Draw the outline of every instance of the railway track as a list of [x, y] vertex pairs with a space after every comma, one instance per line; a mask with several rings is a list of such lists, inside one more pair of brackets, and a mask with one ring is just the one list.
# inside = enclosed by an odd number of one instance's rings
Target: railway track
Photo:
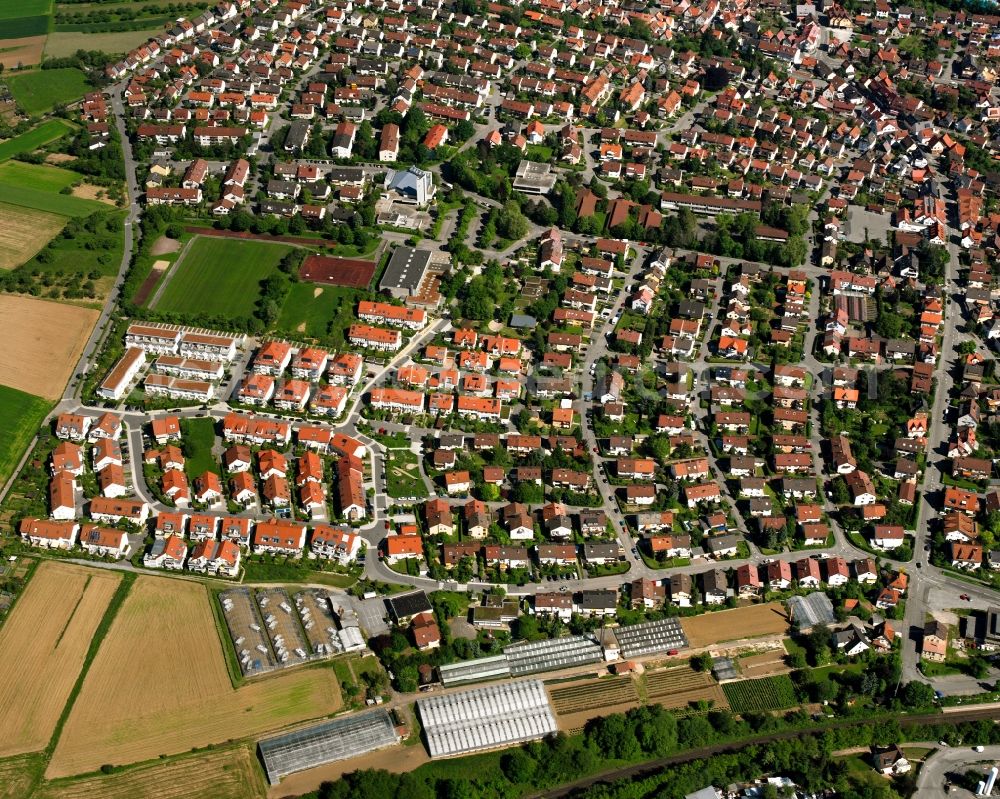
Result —
[[[600, 773], [565, 784], [553, 789], [532, 795], [529, 799], [563, 799], [594, 785], [616, 781], [625, 778], [641, 778], [654, 774], [666, 767], [723, 753], [738, 751], [748, 746], [799, 737], [805, 734], [820, 733], [825, 730], [872, 723], [875, 719], [856, 720], [846, 720], [809, 729], [799, 729], [741, 739], [737, 741], [693, 749], [673, 755]], [[904, 727], [922, 724], [955, 724], [986, 719], [1000, 720], [1000, 704], [949, 710], [941, 713], [906, 716], [895, 719]]]

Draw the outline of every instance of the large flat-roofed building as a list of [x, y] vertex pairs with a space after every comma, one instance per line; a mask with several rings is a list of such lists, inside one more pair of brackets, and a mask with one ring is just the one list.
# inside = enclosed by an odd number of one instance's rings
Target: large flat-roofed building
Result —
[[327, 763], [356, 757], [372, 751], [397, 744], [399, 738], [389, 713], [383, 709], [372, 712], [335, 719], [321, 724], [260, 741], [258, 745], [270, 785], [276, 785], [283, 776]]
[[405, 300], [416, 294], [419, 287], [427, 271], [431, 258], [431, 251], [402, 246], [395, 247], [379, 284], [379, 290], [386, 292], [396, 299]]
[[556, 732], [557, 727], [552, 707], [543, 684], [539, 679], [498, 684], [444, 696], [418, 700], [417, 705], [431, 757], [444, 757], [514, 745], [531, 740], [539, 739]]
[[557, 177], [552, 171], [550, 165], [528, 161], [520, 161], [513, 183], [514, 188], [525, 193], [542, 195], [546, 194], [552, 190], [556, 182]]

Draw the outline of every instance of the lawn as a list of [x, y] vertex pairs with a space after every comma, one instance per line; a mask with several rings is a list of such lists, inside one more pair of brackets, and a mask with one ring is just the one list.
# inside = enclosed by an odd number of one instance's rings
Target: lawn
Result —
[[16, 102], [29, 116], [48, 112], [58, 105], [67, 103], [80, 99], [91, 88], [83, 71], [73, 67], [55, 69], [39, 70], [14, 74], [7, 77], [6, 82]]
[[182, 443], [186, 461], [186, 470], [193, 479], [207, 470], [221, 475], [220, 465], [212, 453], [212, 449], [215, 443], [215, 434], [214, 421], [210, 418], [186, 418], [181, 420]]
[[291, 250], [290, 246], [256, 241], [240, 241], [221, 238], [197, 237], [168, 277], [168, 282], [156, 304], [156, 310], [198, 314], [226, 315], [241, 318], [250, 316], [260, 295], [260, 282], [275, 272], [280, 259]]
[[0, 485], [4, 484], [9, 478], [32, 438], [38, 430], [51, 405], [43, 399], [5, 386], [0, 385]]
[[427, 496], [426, 486], [420, 475], [418, 460], [416, 455], [410, 449], [389, 449], [386, 453], [386, 462], [385, 467], [388, 494], [392, 499], [417, 497], [422, 498]]
[[333, 286], [319, 286], [307, 283], [298, 283], [293, 285], [284, 303], [276, 327], [292, 335], [303, 334], [313, 338], [321, 338], [331, 335], [335, 337], [354, 321], [354, 311], [360, 292], [354, 288]]
[[0, 143], [0, 161], [4, 161], [22, 152], [31, 152], [42, 146], [65, 136], [71, 129], [68, 123], [60, 119], [53, 119], [45, 122], [40, 125], [13, 138]]
[[0, 165], [0, 183], [20, 188], [35, 189], [57, 193], [81, 180], [83, 176], [71, 170], [48, 165], [33, 164], [19, 161], [8, 161]]
[[73, 217], [84, 217], [96, 211], [111, 209], [110, 205], [100, 202], [58, 193], [47, 188], [37, 189], [10, 183], [0, 180], [0, 201], [15, 205]]

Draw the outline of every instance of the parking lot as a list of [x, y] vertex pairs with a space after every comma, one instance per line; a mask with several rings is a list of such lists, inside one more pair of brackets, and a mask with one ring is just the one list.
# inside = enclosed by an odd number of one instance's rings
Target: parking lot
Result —
[[296, 594], [294, 600], [300, 615], [308, 642], [310, 652], [316, 655], [334, 654], [340, 650], [341, 645], [339, 639], [335, 634], [337, 623], [332, 612], [327, 592], [317, 589], [306, 589]]
[[256, 594], [257, 602], [276, 656], [281, 665], [286, 666], [297, 665], [306, 661], [310, 652], [297, 612], [287, 592], [281, 587], [271, 589], [257, 589]]
[[248, 677], [265, 673], [274, 669], [277, 665], [250, 589], [244, 588], [234, 588], [219, 595], [230, 636], [243, 674]]

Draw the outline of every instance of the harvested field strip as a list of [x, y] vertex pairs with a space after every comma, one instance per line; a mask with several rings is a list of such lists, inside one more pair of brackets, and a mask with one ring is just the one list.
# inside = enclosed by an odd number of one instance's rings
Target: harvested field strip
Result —
[[728, 641], [753, 638], [784, 633], [788, 628], [787, 615], [781, 602], [762, 604], [682, 618], [681, 625], [692, 648], [701, 648]]
[[66, 216], [4, 203], [0, 203], [0, 215], [5, 223], [0, 229], [0, 269], [11, 269], [27, 262], [61, 231], [67, 221]]
[[763, 653], [740, 658], [738, 662], [740, 670], [744, 677], [751, 678], [786, 673], [791, 670], [784, 661], [785, 653], [783, 648]]
[[0, 717], [0, 755], [11, 755], [40, 750], [48, 743], [84, 662], [89, 645], [121, 578], [116, 574], [45, 561], [39, 566], [11, 616], [0, 632], [0, 705], [5, 711]]
[[724, 684], [723, 689], [734, 712], [740, 713], [787, 709], [796, 705], [797, 701], [794, 685], [788, 675], [776, 675], [756, 680], [745, 680]]
[[174, 799], [180, 797], [211, 797], [215, 799], [238, 799], [263, 797], [266, 791], [261, 770], [246, 746], [180, 757], [163, 763], [158, 762], [110, 775], [91, 776], [76, 780], [60, 781], [46, 784], [35, 794], [34, 799], [141, 799], [145, 797], [160, 799]]
[[[71, 375], [99, 315], [99, 311], [25, 296], [0, 295], [0, 316], [7, 324], [4, 346], [0, 353], [0, 383], [27, 394], [52, 399], [60, 397]], [[29, 418], [23, 424], [33, 423], [34, 427], [26, 430], [29, 436], [37, 432], [37, 418]], [[20, 417], [13, 413], [5, 424], [19, 424]], [[5, 410], [6, 397], [0, 396], [0, 410]], [[7, 442], [0, 442], [1, 454]], [[31, 405], [26, 399], [18, 404]], [[52, 335], [53, 330], [58, 330], [60, 335]], [[21, 448], [28, 442], [25, 437]], [[12, 397], [11, 404], [17, 404]]]
[[627, 677], [613, 679], [605, 678], [597, 681], [593, 680], [557, 688], [550, 689], [550, 694], [556, 714], [567, 714], [631, 702], [638, 702], [638, 697], [633, 680]]
[[[328, 716], [342, 707], [337, 675], [331, 667], [309, 667], [263, 679], [233, 690], [205, 585], [192, 582], [145, 576], [138, 578], [112, 624], [90, 668], [55, 749], [46, 775], [53, 779], [96, 770], [105, 764], [124, 765], [279, 730], [295, 723]], [[156, 690], [121, 691], [121, 674], [156, 675]]]
[[52, 32], [45, 43], [45, 56], [51, 58], [59, 58], [73, 55], [78, 49], [89, 49], [98, 50], [110, 54], [119, 54], [124, 53], [143, 43], [152, 37], [162, 32], [160, 28], [153, 28], [115, 33], [66, 33]]

